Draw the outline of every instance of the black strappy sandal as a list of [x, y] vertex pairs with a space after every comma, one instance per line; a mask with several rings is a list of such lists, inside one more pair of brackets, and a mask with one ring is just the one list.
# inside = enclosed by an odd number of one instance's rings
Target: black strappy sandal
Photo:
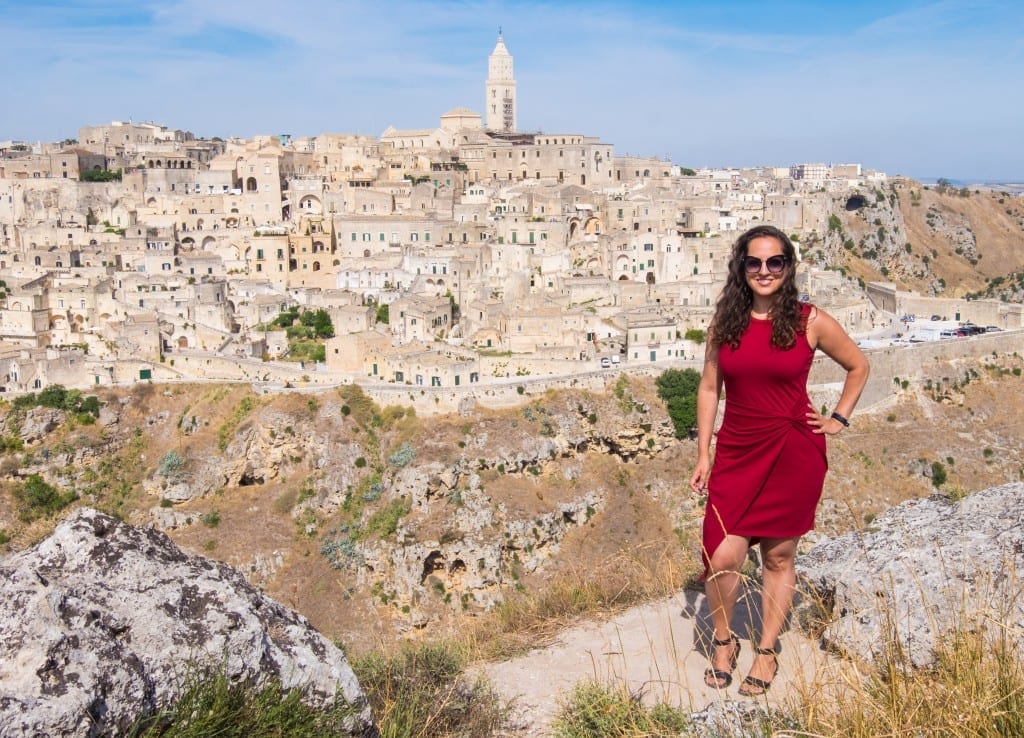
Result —
[[738, 638], [735, 634], [730, 634], [729, 638], [722, 640], [712, 639], [711, 644], [715, 647], [722, 647], [730, 645], [734, 646], [733, 654], [730, 660], [730, 666], [728, 671], [720, 670], [709, 667], [705, 670], [704, 677], [705, 684], [710, 687], [716, 689], [724, 689], [729, 687], [732, 682], [732, 673], [736, 667], [741, 648], [741, 645]]
[[[773, 648], [762, 648], [758, 646], [753, 646], [755, 653], [759, 655], [769, 655], [773, 657], [774, 666], [771, 679], [767, 680], [763, 680], [749, 675], [744, 678], [738, 690], [738, 694], [747, 697], [757, 697], [766, 693], [769, 689], [778, 671], [778, 652]], [[750, 687], [759, 690], [757, 691], [751, 691]]]

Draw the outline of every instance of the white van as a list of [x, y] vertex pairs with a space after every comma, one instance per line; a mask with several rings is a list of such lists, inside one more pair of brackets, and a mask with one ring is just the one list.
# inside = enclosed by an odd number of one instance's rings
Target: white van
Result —
[[611, 368], [611, 360], [607, 357], [601, 357], [600, 364], [601, 368]]

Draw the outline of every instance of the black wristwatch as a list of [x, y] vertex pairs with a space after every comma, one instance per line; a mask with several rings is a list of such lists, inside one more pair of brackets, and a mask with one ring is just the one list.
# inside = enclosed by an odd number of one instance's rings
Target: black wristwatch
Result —
[[837, 412], [833, 412], [830, 417], [838, 421], [845, 427], [849, 428], [850, 424], [849, 420], [845, 417]]

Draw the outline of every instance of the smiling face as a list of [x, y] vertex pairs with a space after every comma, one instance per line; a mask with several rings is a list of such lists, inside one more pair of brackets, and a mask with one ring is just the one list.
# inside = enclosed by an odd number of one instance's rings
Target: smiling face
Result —
[[[781, 257], [786, 260], [783, 244], [776, 238], [769, 236], [759, 236], [751, 240], [747, 246], [747, 259], [753, 258], [761, 260], [758, 271], [752, 273], [746, 270], [746, 282], [753, 294], [756, 309], [759, 303], [763, 304], [771, 299], [780, 288], [788, 274], [790, 266], [787, 260], [782, 269], [777, 273], [772, 272], [768, 262], [773, 257]], [[775, 264], [777, 259], [770, 263]]]

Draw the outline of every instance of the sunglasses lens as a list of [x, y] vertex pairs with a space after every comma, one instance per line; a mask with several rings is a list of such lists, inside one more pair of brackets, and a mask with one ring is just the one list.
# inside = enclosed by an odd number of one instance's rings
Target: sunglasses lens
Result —
[[766, 266], [769, 273], [778, 274], [784, 270], [786, 265], [786, 260], [784, 256], [780, 255], [775, 255], [763, 261], [757, 257], [747, 256], [744, 260], [744, 265], [746, 273], [751, 274], [756, 274], [761, 271], [762, 263]]

